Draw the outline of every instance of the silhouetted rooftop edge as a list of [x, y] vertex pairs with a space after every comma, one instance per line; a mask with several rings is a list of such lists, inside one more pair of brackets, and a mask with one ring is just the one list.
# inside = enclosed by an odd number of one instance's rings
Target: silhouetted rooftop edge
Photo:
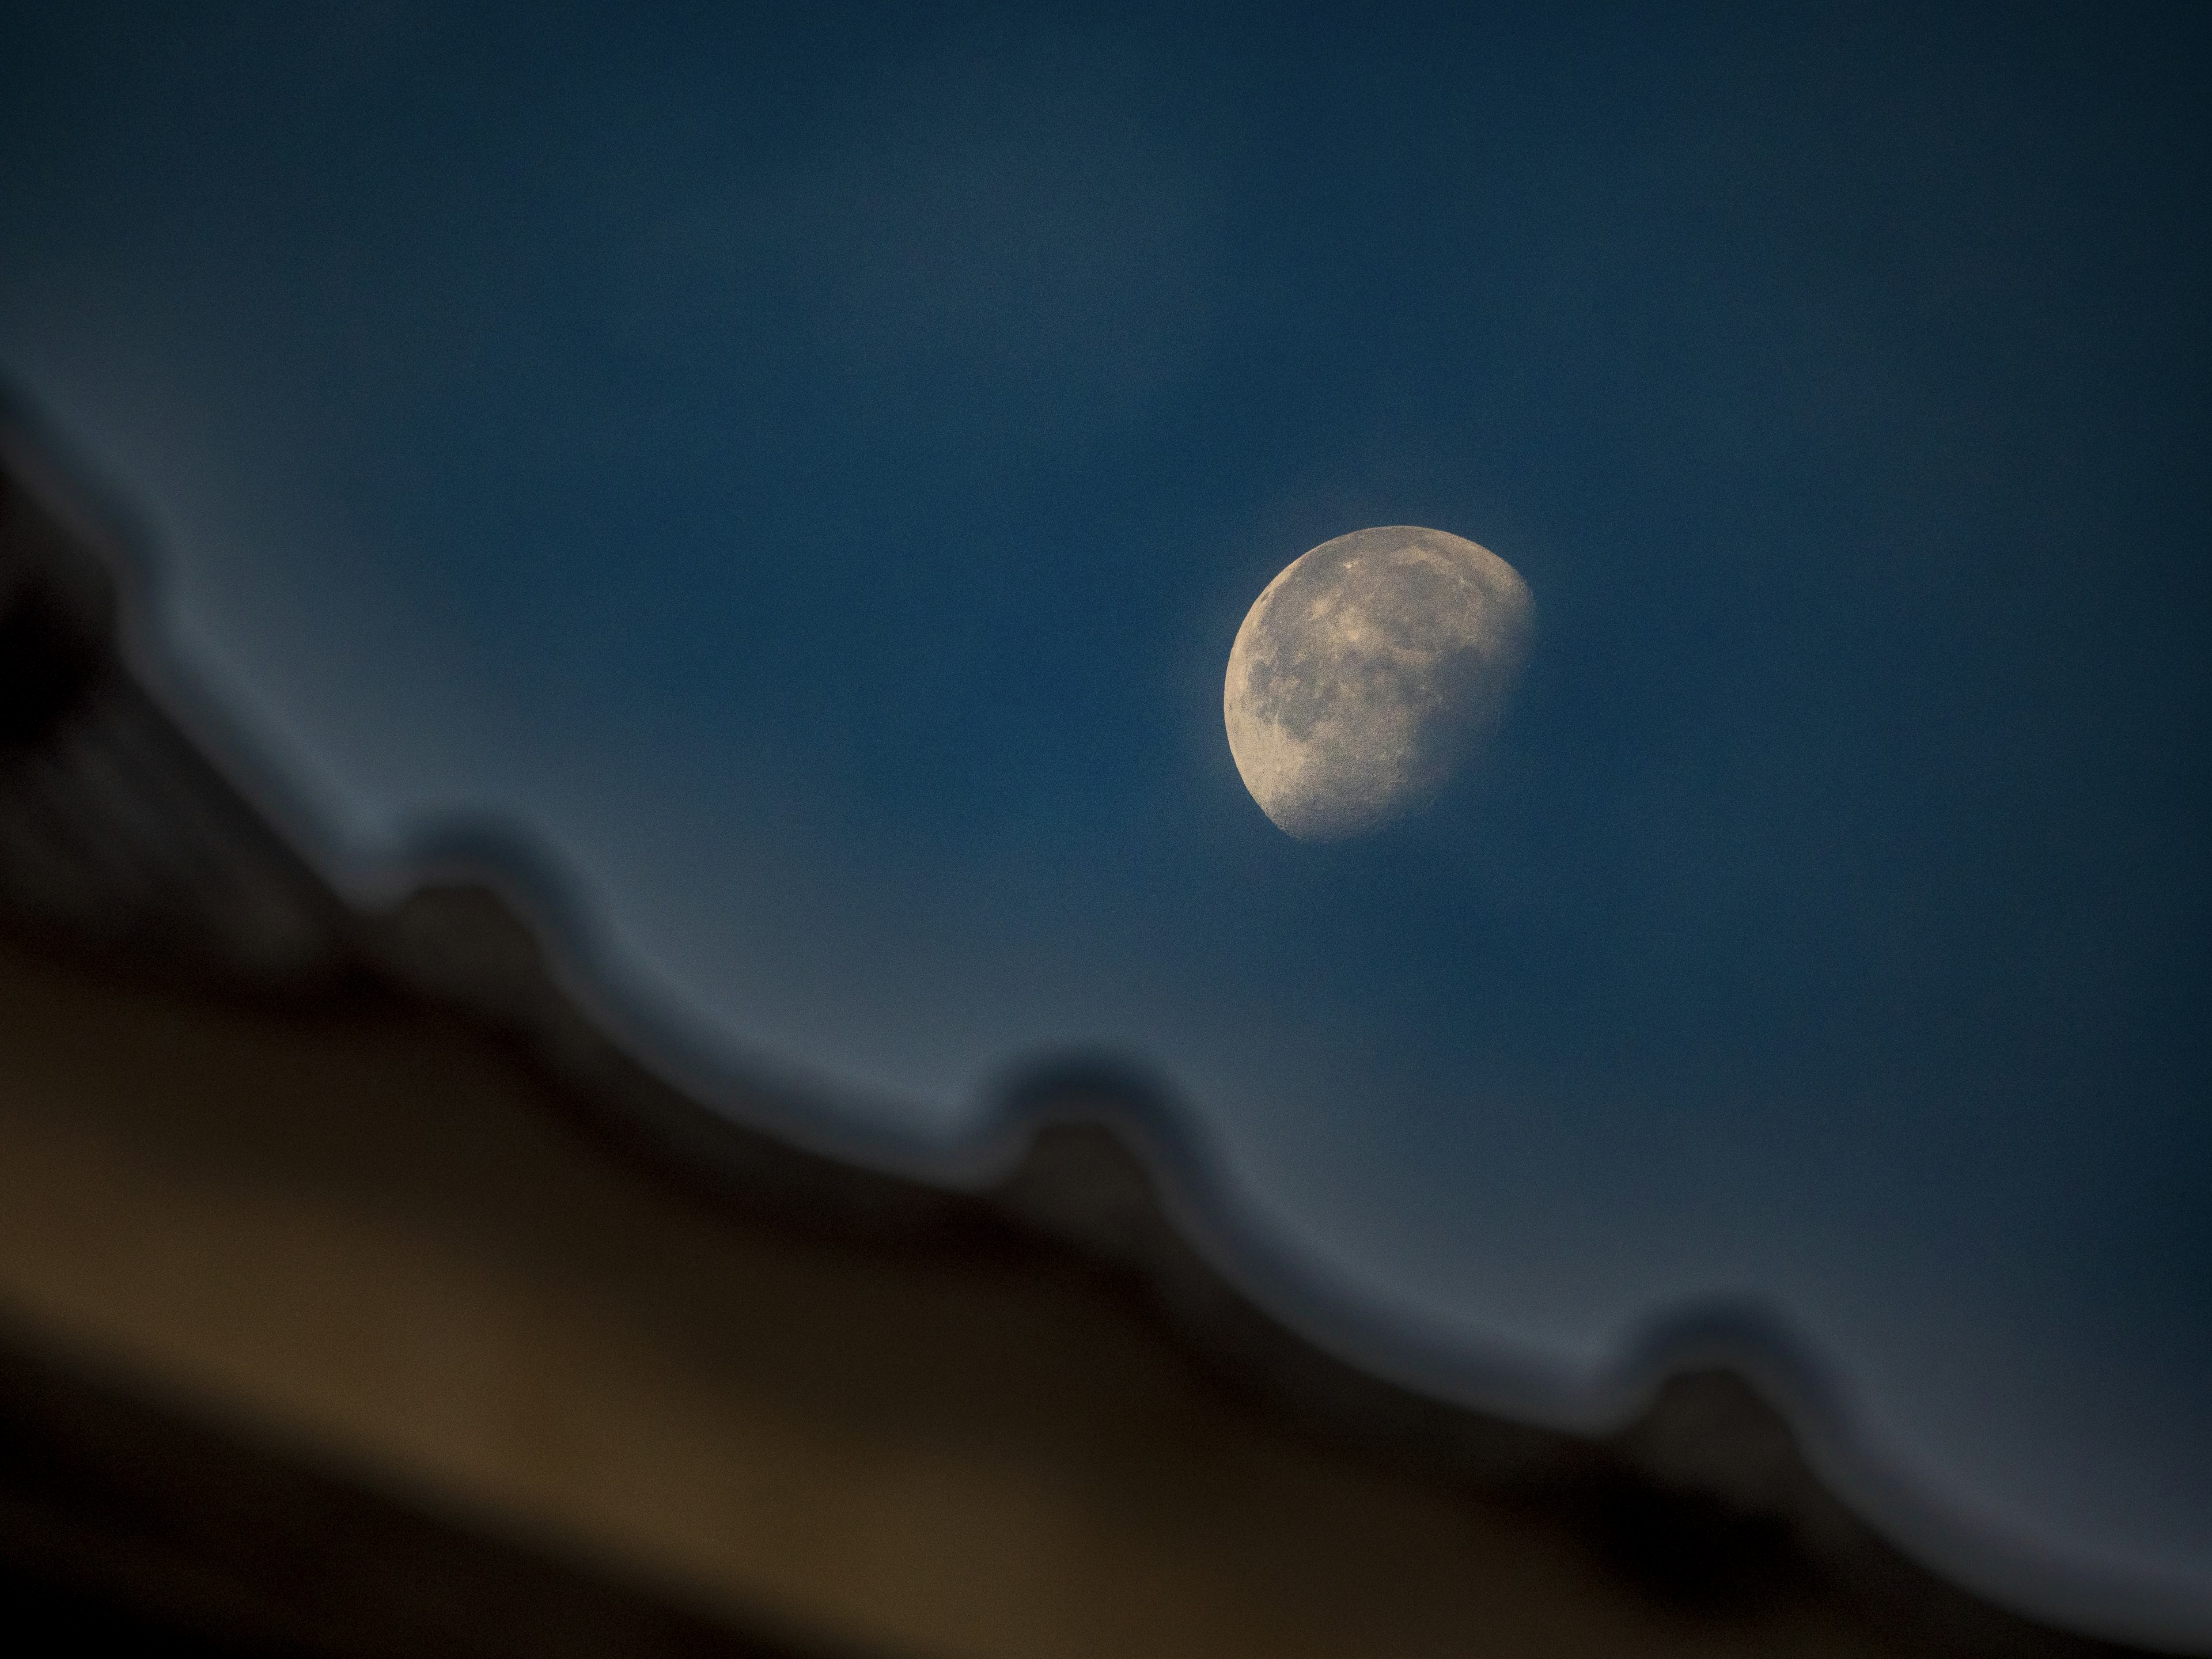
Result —
[[1840, 1598], [1907, 1650], [1956, 1655], [2062, 1655], [2121, 1650], [2033, 1623], [1976, 1598], [1912, 1561], [1839, 1502], [1808, 1465], [1789, 1425], [1737, 1365], [1709, 1364], [1666, 1377], [1638, 1420], [1607, 1437], [1580, 1437], [1444, 1404], [1359, 1370], [1285, 1329], [1219, 1275], [1175, 1225], [1148, 1161], [1123, 1127], [1143, 1113], [1112, 1067], [1043, 1069], [1013, 1086], [1030, 1128], [1020, 1162], [988, 1191], [963, 1193], [854, 1167], [794, 1147], [708, 1110], [623, 1048], [565, 993], [532, 922], [494, 883], [427, 884], [382, 912], [350, 908], [192, 740], [131, 668], [118, 642], [115, 583], [94, 532], [33, 485], [18, 445], [0, 477], [0, 927], [113, 972], [182, 980], [198, 994], [301, 1001], [362, 995], [430, 1003], [499, 1034], [608, 1140], [678, 1180], [784, 1224], [937, 1249], [1055, 1252], [1126, 1285], [1183, 1343], [1258, 1403], [1444, 1481], [1505, 1492], [1566, 1517], [1624, 1571], [1667, 1597], [1721, 1604], [1795, 1584]]

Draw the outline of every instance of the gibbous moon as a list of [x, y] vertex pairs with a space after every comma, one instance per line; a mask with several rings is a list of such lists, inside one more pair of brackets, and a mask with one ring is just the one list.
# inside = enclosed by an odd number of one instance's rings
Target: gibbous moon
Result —
[[1230, 748], [1243, 781], [1265, 814], [1290, 836], [1328, 842], [1363, 835], [1430, 804], [1500, 722], [1533, 637], [1534, 604], [1526, 583], [1510, 565], [1479, 544], [1431, 528], [1394, 526], [1361, 530], [1316, 546], [1280, 572], [1255, 601], [1238, 631], [1229, 660], [1223, 703]]

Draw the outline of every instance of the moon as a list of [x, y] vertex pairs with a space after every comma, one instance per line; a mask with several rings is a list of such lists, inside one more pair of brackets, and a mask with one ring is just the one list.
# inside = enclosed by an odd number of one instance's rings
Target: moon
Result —
[[1413, 526], [1362, 529], [1319, 544], [1281, 570], [1254, 602], [1237, 635], [1228, 663], [1223, 702], [1229, 746], [1243, 781], [1261, 809], [1280, 829], [1298, 840], [1331, 842], [1365, 835], [1431, 804], [1501, 722], [1534, 637], [1534, 605], [1527, 583], [1509, 563], [1481, 545], [1443, 532]]

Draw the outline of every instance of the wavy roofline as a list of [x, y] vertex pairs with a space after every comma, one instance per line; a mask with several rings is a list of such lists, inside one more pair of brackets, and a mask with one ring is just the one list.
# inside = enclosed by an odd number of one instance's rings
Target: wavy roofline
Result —
[[[1452, 1482], [1564, 1500], [1622, 1485], [1784, 1530], [1795, 1553], [1905, 1644], [1938, 1653], [2090, 1652], [2114, 1640], [2175, 1652], [2212, 1650], [2212, 1612], [1963, 1513], [1872, 1445], [1827, 1364], [1772, 1305], [1720, 1300], [1656, 1310], [1599, 1376], [1581, 1378], [1502, 1345], [1480, 1352], [1393, 1321], [1243, 1212], [1171, 1083], [1131, 1057], [1099, 1050], [1012, 1056], [988, 1089], [982, 1128], [939, 1145], [872, 1131], [817, 1079], [731, 1057], [659, 1012], [623, 973], [579, 887], [521, 827], [470, 819], [423, 826], [389, 856], [343, 842], [295, 781], [274, 744], [185, 661], [169, 632], [153, 533], [18, 400], [0, 394], [0, 630], [56, 641], [60, 677], [40, 730], [0, 741], [0, 818], [43, 758], [104, 746], [127, 802], [46, 779], [46, 809], [102, 819], [111, 868], [56, 900], [0, 875], [0, 917], [63, 950], [137, 972], [184, 975], [202, 992], [308, 1000], [344, 983], [440, 1006], [500, 1035], [599, 1126], [676, 1178], [795, 1225], [927, 1241], [1007, 1231], [1123, 1278], [1193, 1352], [1312, 1426]], [[187, 815], [204, 843], [177, 852], [164, 811]], [[213, 898], [190, 884], [218, 872]]]

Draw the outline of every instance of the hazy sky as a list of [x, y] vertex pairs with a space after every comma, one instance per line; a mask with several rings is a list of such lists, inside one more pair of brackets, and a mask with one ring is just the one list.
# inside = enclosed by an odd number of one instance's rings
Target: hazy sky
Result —
[[[1643, 1334], [1687, 1310], [1758, 1305], [1826, 1370], [1876, 1477], [1966, 1528], [1948, 1559], [2116, 1628], [2212, 1636], [2212, 497], [2206, 10], [2011, 7], [1942, 21], [1919, 8], [1451, 7], [1395, 26], [1191, 8], [854, 9], [739, 23], [723, 9], [267, 7], [202, 19], [85, 3], [15, 18], [0, 67], [0, 378], [147, 530], [173, 649], [349, 880], [456, 825], [502, 825], [559, 877], [602, 988], [698, 1064], [812, 1079], [819, 1105], [786, 1127], [861, 1157], [951, 1171], [986, 1133], [1007, 1069], [1069, 1051], [1114, 1054], [1164, 1079], [1231, 1266], [1296, 1322], [1443, 1392], [1577, 1420]], [[1221, 673], [1246, 607], [1299, 552], [1362, 526], [1412, 523], [1478, 540], [1528, 579], [1540, 618], [1526, 679], [1486, 767], [1420, 818], [1351, 844], [1292, 842], [1244, 793], [1222, 735]]]

